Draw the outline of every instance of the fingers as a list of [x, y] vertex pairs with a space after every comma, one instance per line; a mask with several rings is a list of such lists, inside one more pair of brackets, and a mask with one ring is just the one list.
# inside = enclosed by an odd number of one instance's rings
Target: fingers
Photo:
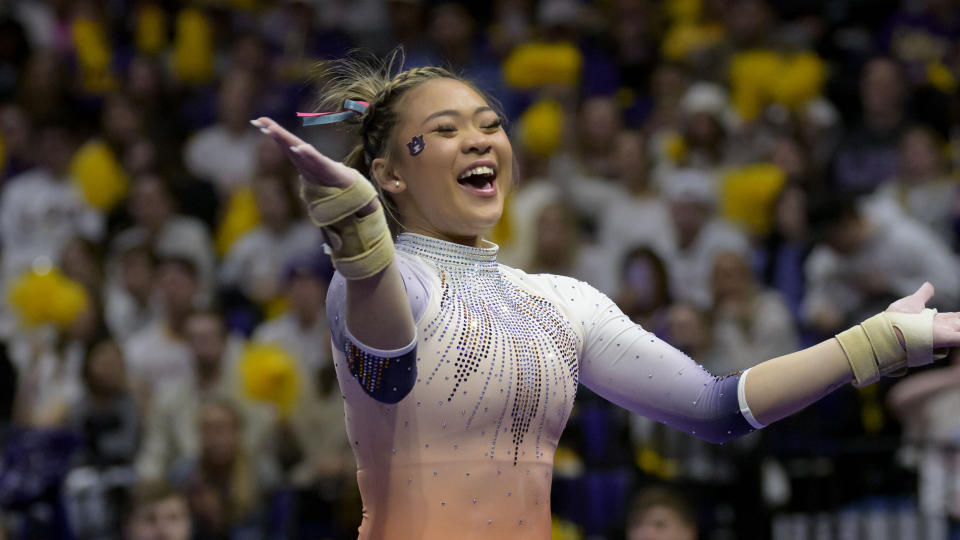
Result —
[[934, 293], [934, 286], [928, 282], [924, 282], [918, 290], [912, 295], [921, 301], [925, 304], [933, 297]]
[[338, 163], [319, 152], [311, 145], [307, 143], [267, 116], [251, 120], [251, 124], [260, 129], [262, 133], [271, 137], [283, 150], [289, 159], [307, 181], [330, 186], [346, 187], [351, 183], [350, 179], [344, 177], [337, 169]]
[[948, 326], [948, 327], [960, 330], [960, 313], [954, 312], [946, 312], [942, 313], [937, 313], [935, 317], [935, 323], [942, 323]]
[[251, 124], [260, 129], [265, 134], [272, 137], [276, 141], [287, 149], [307, 144], [306, 142], [284, 128], [269, 117], [261, 117], [251, 121]]

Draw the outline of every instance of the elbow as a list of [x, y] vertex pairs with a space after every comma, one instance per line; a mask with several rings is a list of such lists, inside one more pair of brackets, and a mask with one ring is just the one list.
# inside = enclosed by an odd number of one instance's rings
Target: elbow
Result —
[[757, 428], [753, 425], [739, 411], [735, 414], [731, 414], [702, 419], [697, 426], [690, 431], [692, 435], [712, 444], [722, 444], [747, 434], [754, 432]]

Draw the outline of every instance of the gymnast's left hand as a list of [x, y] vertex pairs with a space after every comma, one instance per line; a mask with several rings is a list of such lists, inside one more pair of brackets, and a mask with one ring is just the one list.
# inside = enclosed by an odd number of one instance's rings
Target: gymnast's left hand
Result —
[[[944, 312], [935, 314], [933, 326], [933, 348], [936, 350], [960, 345], [960, 312]], [[926, 281], [916, 292], [894, 302], [887, 308], [886, 312], [913, 313], [919, 313], [925, 308], [927, 302], [934, 296], [934, 286]]]

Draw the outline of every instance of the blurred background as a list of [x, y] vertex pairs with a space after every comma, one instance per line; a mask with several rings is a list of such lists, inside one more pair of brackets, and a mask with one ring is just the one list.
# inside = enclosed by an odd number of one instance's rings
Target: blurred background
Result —
[[[522, 175], [491, 238], [501, 246], [501, 262], [531, 271], [567, 274], [589, 282], [616, 300], [625, 313], [720, 376], [823, 340], [930, 281], [936, 285], [935, 306], [956, 311], [960, 301], [960, 182], [960, 8], [955, 0], [496, 0], [481, 3], [422, 0], [5, 0], [0, 6], [0, 277], [5, 296], [0, 315], [0, 539], [354, 539], [361, 514], [353, 458], [343, 432], [342, 403], [328, 348], [324, 299], [332, 268], [297, 198], [296, 175], [277, 148], [247, 122], [267, 114], [338, 159], [357, 141], [342, 126], [298, 128], [295, 111], [312, 111], [322, 82], [310, 78], [317, 61], [341, 57], [357, 47], [382, 55], [403, 44], [407, 67], [438, 63], [463, 74], [501, 101]], [[555, 459], [554, 539], [960, 539], [960, 356], [862, 389], [846, 386], [800, 414], [726, 445], [713, 446], [617, 408], [583, 388]]]

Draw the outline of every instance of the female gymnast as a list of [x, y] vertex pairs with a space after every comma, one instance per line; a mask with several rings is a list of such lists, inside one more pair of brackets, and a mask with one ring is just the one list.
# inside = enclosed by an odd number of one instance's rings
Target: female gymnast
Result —
[[875, 317], [813, 347], [764, 362], [746, 371], [718, 378], [623, 315], [613, 302], [586, 283], [557, 275], [532, 275], [497, 263], [497, 246], [482, 238], [500, 219], [505, 196], [513, 184], [517, 165], [497, 108], [472, 84], [438, 67], [415, 68], [393, 74], [391, 59], [369, 68], [354, 60], [335, 61], [323, 108], [334, 112], [308, 115], [305, 124], [350, 120], [359, 125], [360, 143], [341, 164], [325, 156], [266, 116], [251, 122], [280, 144], [301, 175], [301, 190], [314, 222], [322, 227], [337, 270], [326, 300], [337, 374], [344, 399], [347, 433], [356, 457], [363, 508], [360, 539], [551, 538], [550, 494], [553, 456], [580, 383], [620, 406], [715, 443], [728, 440], [790, 415], [845, 384], [866, 385], [885, 375], [934, 361], [934, 349], [960, 344], [960, 316], [924, 308], [934, 291], [928, 282]]

